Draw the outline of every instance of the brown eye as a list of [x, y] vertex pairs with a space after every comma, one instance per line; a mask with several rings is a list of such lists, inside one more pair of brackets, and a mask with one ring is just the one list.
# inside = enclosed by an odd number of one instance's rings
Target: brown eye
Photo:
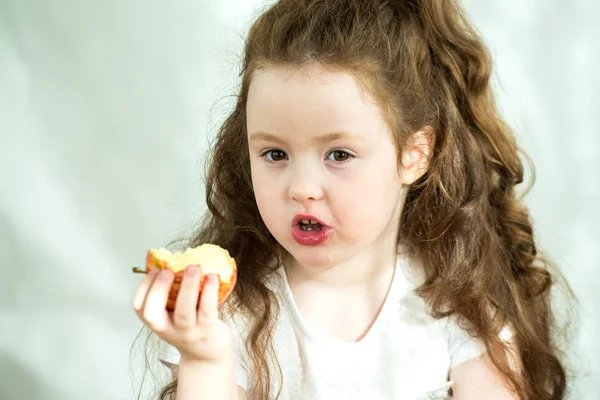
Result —
[[342, 162], [346, 161], [352, 157], [348, 152], [341, 150], [335, 150], [330, 153], [328, 158], [334, 161], [338, 162]]
[[280, 161], [286, 159], [287, 156], [286, 153], [280, 150], [270, 150], [263, 155], [266, 156], [268, 160], [273, 161]]

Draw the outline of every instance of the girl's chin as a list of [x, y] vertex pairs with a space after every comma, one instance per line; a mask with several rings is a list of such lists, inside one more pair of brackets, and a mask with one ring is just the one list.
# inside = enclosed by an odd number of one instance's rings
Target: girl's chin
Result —
[[305, 249], [293, 249], [290, 253], [293, 258], [293, 262], [308, 268], [327, 268], [332, 267], [335, 263], [336, 257], [332, 251], [320, 251], [316, 249], [307, 248]]
[[302, 245], [298, 243], [290, 236], [284, 238], [283, 247], [285, 251], [292, 259], [287, 258], [286, 262], [288, 265], [296, 263], [308, 268], [328, 268], [333, 266], [342, 261], [341, 256], [349, 251], [337, 243], [331, 241], [332, 237], [325, 243], [316, 246]]

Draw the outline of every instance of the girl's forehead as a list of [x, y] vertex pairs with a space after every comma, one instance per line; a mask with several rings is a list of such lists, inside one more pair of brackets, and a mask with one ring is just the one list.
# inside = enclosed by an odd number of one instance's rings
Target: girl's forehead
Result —
[[328, 69], [316, 66], [292, 68], [273, 68], [257, 70], [252, 75], [249, 90], [249, 96], [264, 93], [271, 93], [275, 92], [284, 93], [293, 92], [296, 94], [301, 93], [303, 89], [318, 90], [319, 93], [330, 91], [342, 91], [346, 94], [354, 94], [362, 97], [363, 96], [355, 76], [350, 72], [339, 70]]
[[253, 74], [246, 107], [248, 133], [261, 132], [298, 134], [302, 132], [380, 132], [388, 129], [380, 107], [368, 93], [364, 93], [354, 76], [349, 72], [325, 70], [298, 71], [286, 70], [261, 70]]

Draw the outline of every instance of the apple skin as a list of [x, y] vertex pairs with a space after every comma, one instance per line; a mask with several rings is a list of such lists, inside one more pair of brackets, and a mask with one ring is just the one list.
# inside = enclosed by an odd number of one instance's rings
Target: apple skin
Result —
[[[231, 274], [231, 278], [229, 282], [223, 282], [220, 273], [216, 274], [220, 277], [219, 281], [218, 306], [222, 305], [233, 291], [237, 278], [237, 268], [232, 258], [233, 262], [229, 264], [230, 268], [228, 270]], [[177, 297], [181, 286], [184, 270], [174, 273], [174, 281], [170, 289], [166, 306], [167, 311], [174, 311]], [[147, 252], [146, 263], [146, 273], [156, 268], [163, 269], [170, 269], [168, 262], [156, 256], [156, 255], [152, 249]], [[207, 275], [203, 270], [202, 265], [196, 265], [201, 273], [201, 279], [199, 289], [199, 294], [201, 294]], [[200, 296], [196, 305], [197, 310], [199, 308]]]

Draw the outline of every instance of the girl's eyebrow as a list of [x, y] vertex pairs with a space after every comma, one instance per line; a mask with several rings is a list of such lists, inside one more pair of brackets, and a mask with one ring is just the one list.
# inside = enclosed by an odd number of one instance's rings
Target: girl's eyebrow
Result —
[[[366, 138], [360, 135], [356, 134], [349, 133], [341, 131], [337, 131], [333, 132], [330, 132], [319, 136], [314, 139], [315, 144], [321, 144], [331, 142], [336, 140], [343, 139], [358, 141], [366, 141]], [[285, 141], [273, 134], [266, 132], [258, 131], [250, 134], [250, 142], [259, 141], [264, 141], [278, 143], [282, 144], [286, 142]]]

